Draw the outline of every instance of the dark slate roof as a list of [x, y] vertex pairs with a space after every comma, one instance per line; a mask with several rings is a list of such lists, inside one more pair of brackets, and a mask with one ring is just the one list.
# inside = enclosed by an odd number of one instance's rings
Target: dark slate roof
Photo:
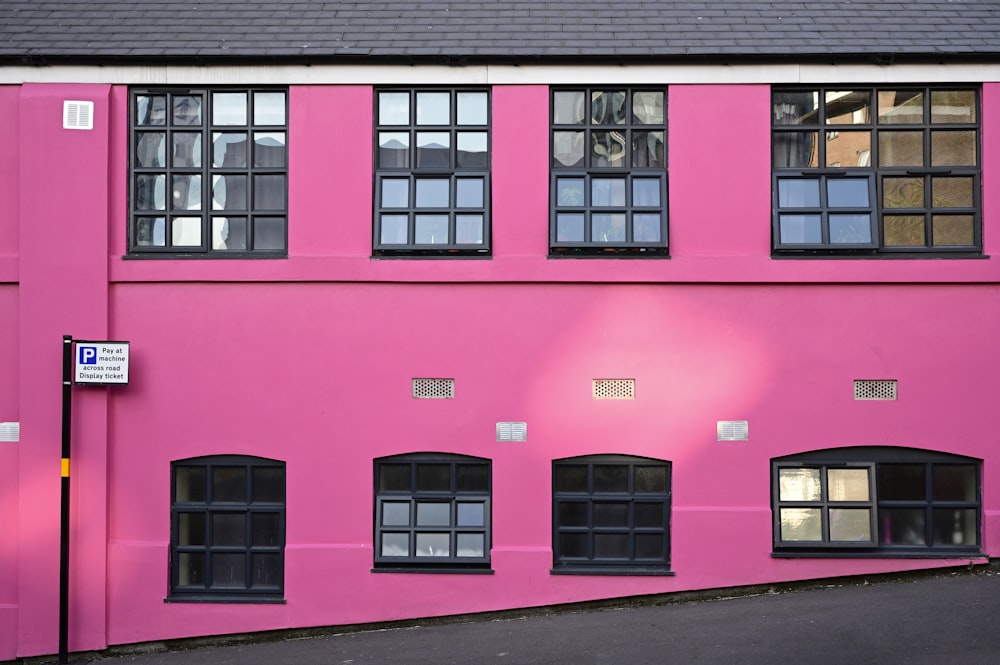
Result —
[[398, 0], [394, 2], [281, 0], [275, 2], [222, 0], [25, 1], [0, 0], [0, 62], [37, 64], [160, 61], [212, 63], [222, 61], [315, 62], [531, 62], [561, 60], [686, 62], [691, 61], [920, 61], [1000, 61], [1000, 3], [996, 0], [878, 0], [870, 2], [832, 0], [679, 2], [640, 0], [593, 2], [586, 0]]

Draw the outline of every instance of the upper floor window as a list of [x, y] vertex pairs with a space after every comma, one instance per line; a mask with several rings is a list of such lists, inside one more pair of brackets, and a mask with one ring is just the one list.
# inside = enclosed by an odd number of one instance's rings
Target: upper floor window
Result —
[[287, 91], [274, 89], [228, 89], [132, 90], [130, 108], [130, 210], [129, 251], [133, 254], [155, 254], [219, 256], [285, 256], [287, 252]]
[[556, 89], [552, 91], [550, 249], [551, 254], [667, 253], [667, 187], [666, 116], [667, 94], [665, 89], [608, 88]]
[[981, 249], [979, 93], [977, 88], [929, 88], [902, 86], [898, 88], [775, 88], [772, 95], [773, 245], [776, 253], [859, 254], [919, 253], [980, 253]]
[[375, 216], [373, 246], [375, 254], [488, 254], [490, 246], [490, 98], [487, 90], [390, 89], [376, 91], [375, 154]]

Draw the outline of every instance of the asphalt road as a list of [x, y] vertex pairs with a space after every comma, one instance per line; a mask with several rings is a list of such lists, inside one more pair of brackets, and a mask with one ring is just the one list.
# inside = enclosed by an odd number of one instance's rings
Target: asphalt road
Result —
[[337, 634], [266, 643], [98, 658], [95, 665], [398, 665], [796, 665], [1000, 665], [1000, 573], [993, 569], [976, 574], [956, 573], [916, 579], [828, 585], [806, 590], [648, 606], [632, 605], [584, 611], [504, 615], [503, 619], [436, 624]]

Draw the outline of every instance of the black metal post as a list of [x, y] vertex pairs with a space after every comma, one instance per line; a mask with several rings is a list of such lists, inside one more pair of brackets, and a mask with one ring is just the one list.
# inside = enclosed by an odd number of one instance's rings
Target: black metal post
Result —
[[70, 469], [72, 390], [73, 338], [68, 335], [63, 335], [62, 406], [62, 442], [61, 465], [61, 514], [60, 559], [59, 622], [59, 665], [65, 665], [68, 661], [69, 566], [70, 532]]

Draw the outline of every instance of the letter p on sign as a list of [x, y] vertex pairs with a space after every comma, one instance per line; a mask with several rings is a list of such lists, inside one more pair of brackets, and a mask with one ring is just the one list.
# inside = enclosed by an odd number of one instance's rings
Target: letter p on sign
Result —
[[97, 346], [92, 346], [78, 345], [77, 349], [79, 354], [78, 359], [78, 364], [85, 365], [93, 365], [97, 363]]

